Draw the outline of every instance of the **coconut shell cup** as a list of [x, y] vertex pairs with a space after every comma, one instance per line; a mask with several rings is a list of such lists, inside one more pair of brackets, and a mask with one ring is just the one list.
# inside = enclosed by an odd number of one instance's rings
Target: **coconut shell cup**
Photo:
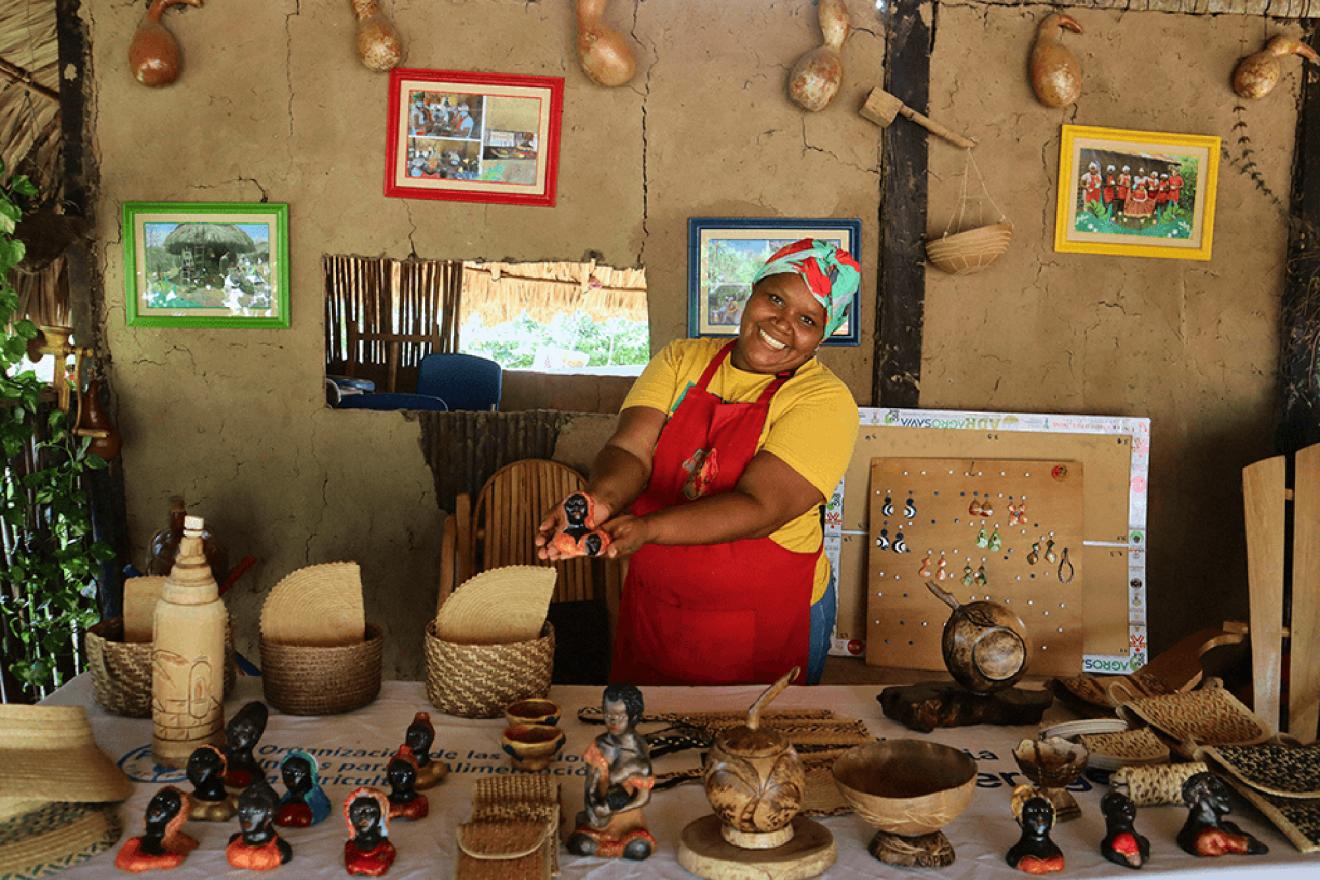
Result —
[[1024, 775], [1041, 789], [1054, 807], [1056, 822], [1068, 821], [1080, 817], [1081, 813], [1080, 807], [1066, 787], [1076, 780], [1085, 767], [1089, 756], [1089, 750], [1084, 746], [1059, 737], [1051, 737], [1043, 739], [1023, 739], [1013, 751], [1013, 755]]
[[953, 862], [954, 850], [940, 830], [964, 811], [971, 802], [978, 771], [975, 760], [958, 749], [935, 743], [909, 739], [894, 739], [854, 747], [839, 758], [833, 766], [834, 779], [841, 794], [857, 815], [879, 830], [869, 846], [872, 854], [885, 863], [911, 867], [943, 867]]
[[561, 709], [559, 705], [547, 699], [534, 698], [518, 701], [509, 705], [505, 710], [505, 716], [510, 726], [523, 725], [532, 725], [557, 726], [561, 715]]
[[503, 750], [508, 754], [515, 769], [525, 771], [537, 771], [545, 769], [557, 756], [565, 743], [566, 735], [558, 728], [546, 725], [513, 725], [504, 730], [501, 740]]

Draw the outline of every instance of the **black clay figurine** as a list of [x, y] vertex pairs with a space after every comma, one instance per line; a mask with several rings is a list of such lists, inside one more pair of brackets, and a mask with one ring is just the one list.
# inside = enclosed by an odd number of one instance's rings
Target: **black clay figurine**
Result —
[[434, 727], [427, 712], [418, 712], [408, 727], [405, 736], [405, 743], [412, 751], [417, 763], [417, 775], [416, 788], [423, 789], [434, 787], [445, 779], [450, 769], [446, 762], [432, 758], [430, 751], [435, 735]]
[[344, 804], [344, 812], [349, 834], [344, 853], [345, 865], [348, 874], [353, 875], [377, 877], [386, 873], [396, 857], [396, 849], [388, 838], [388, 828], [390, 805], [384, 793], [375, 788], [361, 787], [351, 792]]
[[1123, 867], [1139, 869], [1149, 860], [1149, 840], [1135, 831], [1136, 807], [1129, 797], [1117, 792], [1110, 792], [1102, 798], [1100, 806], [1106, 822], [1106, 834], [1100, 844], [1100, 852], [1108, 860]]
[[550, 543], [560, 554], [563, 559], [585, 555], [594, 557], [601, 555], [610, 542], [608, 535], [596, 527], [594, 499], [586, 493], [578, 492], [570, 495], [561, 504], [565, 526], [550, 539]]
[[273, 788], [263, 779], [259, 779], [246, 789], [239, 799], [238, 811], [241, 833], [232, 835], [225, 851], [229, 864], [235, 868], [251, 870], [273, 870], [288, 862], [292, 857], [292, 847], [277, 834], [273, 821], [276, 813], [277, 796]]
[[1189, 810], [1188, 818], [1176, 838], [1179, 845], [1184, 851], [1197, 856], [1215, 857], [1227, 854], [1261, 855], [1267, 853], [1268, 846], [1222, 817], [1230, 811], [1228, 791], [1223, 781], [1208, 771], [1192, 775], [1183, 784], [1182, 797]]
[[294, 748], [280, 762], [281, 776], [287, 791], [280, 799], [275, 820], [276, 825], [287, 827], [308, 827], [319, 823], [330, 815], [332, 806], [319, 781], [319, 765], [317, 759], [305, 751]]
[[412, 751], [407, 745], [403, 745], [387, 764], [386, 775], [390, 786], [389, 803], [389, 819], [416, 820], [426, 817], [430, 811], [427, 797], [416, 792], [417, 763]]
[[181, 831], [188, 817], [188, 797], [173, 786], [166, 786], [154, 795], [148, 804], [145, 815], [146, 830], [144, 836], [128, 839], [117, 854], [115, 864], [118, 869], [133, 873], [153, 870], [169, 870], [183, 863], [189, 852], [198, 847], [198, 841]]
[[244, 705], [231, 719], [226, 727], [228, 767], [225, 783], [232, 788], [243, 789], [264, 775], [252, 752], [266, 729], [269, 709], [261, 701], [253, 701]]
[[234, 816], [237, 810], [237, 797], [229, 795], [225, 786], [227, 762], [225, 757], [215, 746], [203, 745], [195, 750], [189, 757], [185, 770], [186, 776], [193, 787], [188, 818], [197, 821], [226, 822]]
[[1021, 836], [1006, 854], [1006, 861], [1012, 867], [1029, 874], [1044, 874], [1062, 871], [1065, 865], [1064, 855], [1049, 836], [1055, 817], [1054, 808], [1043, 792], [1033, 786], [1023, 785], [1014, 789], [1012, 800], [1012, 810], [1021, 828]]

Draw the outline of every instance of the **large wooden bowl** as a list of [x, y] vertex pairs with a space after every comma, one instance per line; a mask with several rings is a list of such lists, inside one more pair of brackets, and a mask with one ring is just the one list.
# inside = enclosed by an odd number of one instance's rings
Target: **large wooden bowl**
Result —
[[883, 831], [904, 837], [915, 837], [936, 832], [963, 812], [971, 801], [977, 776], [976, 761], [960, 750], [930, 742], [908, 739], [896, 739], [876, 742], [852, 748], [834, 762], [833, 773], [837, 787], [855, 812], [870, 824]]

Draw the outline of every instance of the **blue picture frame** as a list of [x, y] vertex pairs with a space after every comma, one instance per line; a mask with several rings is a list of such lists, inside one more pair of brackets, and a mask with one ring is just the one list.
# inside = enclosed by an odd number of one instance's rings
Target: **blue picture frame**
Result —
[[[688, 220], [688, 333], [690, 337], [732, 337], [737, 335], [742, 306], [750, 292], [752, 274], [778, 247], [808, 237], [835, 240], [861, 264], [861, 220], [856, 218], [761, 218], [693, 217]], [[830, 346], [860, 346], [860, 287], [849, 306], [847, 321], [823, 344]], [[726, 280], [720, 272], [731, 273]]]

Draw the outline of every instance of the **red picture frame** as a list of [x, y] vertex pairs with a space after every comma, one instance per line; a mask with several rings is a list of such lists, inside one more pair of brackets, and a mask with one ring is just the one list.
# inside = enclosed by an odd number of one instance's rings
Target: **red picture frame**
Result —
[[564, 78], [398, 68], [390, 71], [384, 195], [394, 197], [547, 206], [555, 205]]

